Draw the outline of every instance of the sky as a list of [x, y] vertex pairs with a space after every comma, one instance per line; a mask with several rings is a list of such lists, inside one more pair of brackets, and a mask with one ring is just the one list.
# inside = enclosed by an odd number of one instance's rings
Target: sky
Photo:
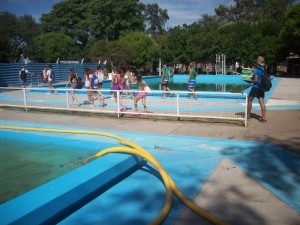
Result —
[[[174, 26], [186, 24], [191, 24], [201, 18], [202, 15], [206, 14], [213, 15], [214, 13], [214, 9], [221, 4], [229, 6], [231, 0], [141, 0], [139, 1], [145, 4], [153, 4], [157, 3], [160, 8], [168, 10], [169, 19], [170, 18], [166, 24], [166, 28], [174, 27]], [[50, 12], [53, 4], [62, 1], [60, 0], [0, 0], [0, 12], [7, 11], [11, 12], [18, 16], [21, 16], [25, 14], [30, 14], [36, 19], [37, 23], [42, 14]]]

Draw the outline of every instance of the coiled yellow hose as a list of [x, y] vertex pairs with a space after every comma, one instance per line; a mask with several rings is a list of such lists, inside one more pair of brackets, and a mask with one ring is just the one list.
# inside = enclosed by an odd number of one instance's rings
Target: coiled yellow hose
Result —
[[61, 133], [84, 134], [104, 136], [112, 138], [119, 140], [119, 143], [129, 147], [114, 147], [103, 150], [95, 155], [84, 160], [84, 163], [86, 163], [92, 159], [100, 157], [109, 153], [117, 152], [137, 155], [143, 158], [148, 161], [153, 165], [154, 165], [162, 177], [164, 182], [167, 193], [166, 201], [165, 205], [160, 213], [150, 224], [155, 225], [161, 224], [169, 213], [171, 208], [172, 202], [172, 190], [176, 195], [185, 205], [196, 213], [200, 216], [213, 224], [218, 225], [226, 225], [228, 224], [217, 217], [211, 214], [197, 205], [192, 201], [185, 196], [177, 187], [174, 182], [157, 160], [148, 152], [140, 146], [119, 136], [103, 132], [94, 131], [78, 130], [66, 130], [56, 129], [36, 128], [28, 127], [10, 126], [6, 126], [0, 125], [0, 129], [5, 129], [18, 130], [29, 131], [50, 132]]
[[154, 166], [156, 167], [162, 177], [163, 180], [167, 191], [167, 197], [165, 205], [163, 209], [159, 215], [150, 223], [150, 225], [154, 225], [161, 224], [166, 217], [169, 213], [171, 209], [172, 201], [172, 188], [168, 174], [166, 174], [158, 162], [149, 155], [147, 155], [142, 152], [135, 149], [130, 148], [126, 147], [113, 147], [101, 151], [94, 156], [90, 157], [83, 162], [86, 163], [93, 158], [103, 156], [109, 153], [124, 153], [137, 155], [143, 158], [148, 161]]

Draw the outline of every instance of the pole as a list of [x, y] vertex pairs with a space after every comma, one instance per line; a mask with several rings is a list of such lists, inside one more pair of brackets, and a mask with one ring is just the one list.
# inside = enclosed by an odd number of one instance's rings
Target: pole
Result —
[[159, 76], [161, 76], [161, 58], [159, 58]]

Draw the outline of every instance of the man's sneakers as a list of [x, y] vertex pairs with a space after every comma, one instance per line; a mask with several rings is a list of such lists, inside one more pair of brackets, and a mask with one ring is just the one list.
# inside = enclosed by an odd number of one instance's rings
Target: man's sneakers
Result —
[[[259, 121], [262, 123], [267, 123], [267, 119], [265, 118], [259, 118]], [[247, 120], [250, 120], [252, 118], [249, 116], [247, 116]]]
[[267, 119], [263, 118], [260, 118], [260, 122], [265, 123], [267, 123]]

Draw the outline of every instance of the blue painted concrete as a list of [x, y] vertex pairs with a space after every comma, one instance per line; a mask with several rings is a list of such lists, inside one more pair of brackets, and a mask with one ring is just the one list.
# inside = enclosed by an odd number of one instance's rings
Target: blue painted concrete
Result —
[[[159, 161], [174, 180], [177, 185], [187, 196], [191, 198], [195, 197], [199, 190], [217, 166], [222, 158], [226, 157], [233, 161], [249, 175], [255, 179], [277, 196], [300, 213], [300, 192], [299, 188], [300, 182], [300, 157], [271, 144], [257, 141], [242, 141], [168, 135], [159, 135], [143, 133], [126, 132], [104, 131], [119, 135], [140, 145], [150, 152]], [[149, 173], [149, 167], [143, 167], [143, 169], [139, 170], [98, 197], [58, 224], [73, 224], [76, 222], [82, 224], [131, 224], [134, 222], [140, 224], [148, 224], [159, 213], [163, 206], [165, 199], [165, 191], [163, 186], [157, 177], [152, 175], [157, 175], [151, 168]], [[172, 210], [164, 224], [173, 224], [183, 208], [182, 203], [175, 199], [173, 203]], [[4, 121], [4, 123], [13, 125], [17, 124], [22, 126], [49, 127], [49, 125], [41, 124]], [[68, 127], [56, 125], [50, 128], [78, 129], [75, 127]]]
[[[216, 83], [241, 84], [245, 82], [239, 77], [241, 76], [228, 75], [205, 75], [197, 77], [197, 82], [205, 83]], [[4, 92], [0, 93], [1, 101], [6, 101], [14, 103], [23, 102], [23, 94], [21, 90], [19, 98], [14, 98], [10, 97]], [[271, 97], [277, 86], [281, 78], [273, 77], [272, 82], [273, 85], [270, 91], [265, 93], [265, 103], [267, 103]], [[28, 104], [32, 103], [36, 103], [59, 104], [66, 105], [66, 99], [60, 100], [32, 100], [28, 99]], [[300, 105], [296, 104], [294, 105], [276, 105], [268, 106], [268, 110], [295, 109], [300, 109]], [[210, 92], [200, 92], [199, 96], [198, 101], [213, 101], [213, 98], [210, 97], [210, 95], [216, 97], [217, 92], [212, 93]], [[174, 75], [174, 82], [182, 83], [187, 79], [187, 75]], [[43, 95], [48, 88], [49, 87], [41, 87], [40, 89], [44, 91], [33, 90], [30, 94], [34, 94]], [[159, 82], [160, 77], [156, 76], [146, 77], [147, 82]], [[239, 99], [243, 99], [246, 97], [241, 93], [240, 97], [236, 95], [230, 99], [224, 99], [224, 101], [234, 101]], [[162, 93], [156, 93], [154, 90], [147, 98], [160, 98]], [[85, 89], [77, 90], [77, 95], [86, 95]], [[104, 81], [108, 91], [110, 85], [110, 81]], [[115, 109], [115, 104], [108, 104], [107, 108]], [[242, 92], [246, 94], [249, 94], [251, 87], [250, 87]], [[253, 105], [253, 110], [260, 110], [260, 106]], [[154, 110], [158, 107], [149, 105], [149, 110]], [[60, 95], [65, 96], [65, 91], [61, 91], [60, 92], [58, 88], [59, 93], [57, 94]], [[174, 101], [174, 98], [168, 98], [164, 101]], [[110, 93], [103, 91], [105, 96], [110, 96]], [[179, 95], [184, 98], [185, 98], [187, 94], [183, 93]], [[255, 97], [253, 103], [258, 103], [258, 101]], [[224, 93], [218, 93], [222, 96], [227, 95]], [[210, 108], [210, 110], [219, 110], [215, 108]], [[191, 110], [191, 108], [187, 108], [186, 111]], [[64, 88], [64, 84], [60, 87]], [[170, 110], [174, 110], [171, 106]], [[183, 91], [178, 91], [179, 94]], [[197, 109], [192, 108], [192, 111]], [[190, 101], [195, 101], [194, 99]], [[133, 107], [133, 105], [129, 107]], [[85, 107], [84, 105], [81, 107]], [[199, 109], [202, 110], [203, 108]]]
[[[245, 84], [245, 80], [244, 82], [239, 75], [201, 75], [203, 74], [196, 76], [196, 81], [198, 85], [198, 83], [213, 84]], [[173, 82], [176, 83], [186, 83], [189, 75], [177, 75], [175, 74], [173, 78]]]
[[83, 205], [102, 193], [112, 185], [122, 181], [125, 178], [131, 173], [142, 166], [139, 159], [132, 156], [118, 155], [110, 155], [105, 158], [99, 159], [94, 161], [52, 181], [33, 190], [1, 205], [0, 204], [1, 224], [40, 224], [44, 223], [49, 224], [54, 224], [63, 219], [68, 215], [71, 214]]
[[[278, 82], [279, 84], [281, 78], [274, 77], [273, 76], [271, 81], [272, 83], [272, 88], [267, 92], [265, 92], [265, 97], [264, 99], [266, 104], [270, 98], [278, 85]], [[247, 89], [242, 92], [248, 94], [249, 94], [251, 90], [252, 87], [251, 87], [247, 88]], [[256, 97], [253, 101], [253, 103], [258, 103], [258, 101]]]
[[[187, 92], [178, 91], [179, 95], [179, 102], [182, 98], [186, 102], [210, 102], [208, 103], [217, 102], [226, 102], [237, 103], [241, 106], [226, 107], [222, 106], [195, 106], [191, 107], [180, 104], [180, 110], [192, 112], [198, 111], [226, 110], [244, 110], [243, 102], [245, 104], [246, 95], [242, 94], [235, 94], [216, 92], [198, 92], [197, 100], [193, 99], [188, 99]], [[44, 101], [42, 96], [46, 93], [44, 88], [40, 88], [45, 91], [40, 91], [39, 89], [35, 89], [29, 93], [32, 97], [35, 95], [41, 97], [37, 99], [28, 97], [27, 100], [27, 105], [33, 104], [42, 103], [50, 105], [59, 105], [66, 106], [67, 104], [65, 96], [65, 91], [59, 91], [57, 96], [61, 96], [61, 99], [44, 99]], [[1, 100], [4, 102], [19, 103], [23, 102], [23, 91], [20, 89], [18, 98], [14, 97], [11, 97], [4, 92], [0, 93]], [[148, 95], [147, 99], [151, 101], [152, 100], [161, 100], [161, 96], [162, 92], [158, 91], [153, 91]], [[148, 104], [148, 110], [151, 111], [160, 110], [162, 109], [160, 105]], [[172, 105], [166, 105], [162, 108], [165, 110], [171, 111], [172, 110], [176, 112], [177, 109], [175, 104]], [[115, 110], [117, 105], [113, 102], [106, 102], [106, 108]], [[79, 96], [81, 95], [86, 96], [85, 90], [78, 90], [76, 94]], [[175, 102], [177, 98], [168, 98], [163, 101], [170, 102]], [[134, 102], [130, 101], [127, 105], [128, 108], [134, 108]], [[106, 96], [111, 96], [110, 92], [106, 91], [101, 92]], [[90, 107], [90, 105], [82, 105], [81, 108]]]

